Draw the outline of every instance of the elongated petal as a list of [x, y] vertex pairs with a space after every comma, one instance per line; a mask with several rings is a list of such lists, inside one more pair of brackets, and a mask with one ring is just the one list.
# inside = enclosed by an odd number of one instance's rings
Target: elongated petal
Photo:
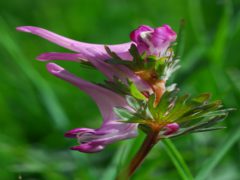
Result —
[[83, 80], [75, 76], [67, 71], [61, 67], [53, 63], [50, 63], [46, 65], [49, 72], [58, 77], [67, 81], [76, 86], [80, 89], [86, 93], [91, 96], [98, 106], [105, 121], [111, 120], [115, 118], [113, 111], [112, 113], [112, 108], [116, 106], [125, 107], [127, 107], [127, 103], [123, 97], [109, 90], [93, 84]]
[[[96, 49], [92, 48], [94, 49], [89, 49], [89, 50], [88, 54], [82, 55], [84, 54], [70, 53], [63, 53], [51, 52], [42, 54], [37, 57], [37, 59], [41, 61], [60, 60], [66, 60], [79, 62], [81, 61], [85, 61], [90, 63], [93, 65], [105, 75], [109, 80], [113, 80], [114, 77], [116, 77], [123, 81], [123, 82], [127, 82], [127, 78], [134, 82], [141, 92], [142, 91], [147, 91], [151, 89], [151, 87], [143, 80], [127, 67], [122, 65], [110, 64], [103, 60], [106, 58], [106, 55], [99, 53]], [[95, 57], [97, 56], [98, 58]]]
[[79, 62], [83, 60], [86, 61], [87, 61], [82, 58], [81, 54], [73, 53], [62, 53], [54, 52], [50, 52], [48, 53], [44, 53], [38, 56], [37, 59], [38, 60], [42, 61], [57, 60], [66, 60]]
[[96, 152], [101, 150], [108, 144], [120, 140], [135, 137], [137, 134], [137, 128], [136, 124], [124, 123], [118, 122], [115, 114], [113, 111], [113, 107], [122, 107], [130, 109], [125, 99], [121, 96], [109, 90], [104, 88], [85, 81], [75, 76], [67, 71], [61, 67], [53, 63], [49, 63], [47, 66], [48, 71], [52, 74], [58, 77], [67, 81], [76, 86], [81, 90], [91, 96], [98, 106], [103, 117], [103, 123], [100, 129], [96, 129], [80, 128], [72, 130], [65, 134], [66, 138], [67, 137], [77, 138], [80, 144], [80, 145], [72, 148], [73, 150], [77, 150], [83, 152]]
[[98, 129], [77, 128], [70, 131], [65, 134], [66, 137], [75, 138], [77, 138], [80, 145], [72, 147], [71, 150], [76, 150], [82, 152], [91, 153], [101, 151], [108, 144], [121, 140], [132, 138], [137, 136], [137, 125], [135, 124], [125, 124], [117, 122], [113, 123], [105, 124], [105, 125]]
[[[92, 44], [80, 42], [70, 39], [64, 37], [44, 29], [36, 27], [28, 26], [17, 27], [17, 30], [34, 34], [44, 38], [52, 42], [69, 49], [79, 52], [75, 54], [73, 53], [48, 53], [42, 54], [36, 58], [41, 61], [56, 60], [61, 60], [78, 61], [82, 60], [89, 61], [98, 69], [101, 71], [111, 80], [115, 77], [120, 78], [123, 82], [128, 79], [132, 80], [137, 86], [141, 90], [151, 90], [150, 86], [139, 77], [133, 72], [129, 69], [120, 65], [112, 65], [105, 62], [99, 62], [110, 58], [105, 49], [103, 45], [96, 44]], [[126, 60], [131, 60], [132, 58], [128, 51], [130, 47], [131, 43], [132, 42], [123, 44], [115, 45], [110, 45], [108, 46], [112, 51], [116, 53], [122, 58]]]
[[[107, 55], [107, 57], [109, 57], [106, 52], [104, 45], [98, 44], [94, 44], [81, 42], [67, 38], [42, 28], [31, 26], [20, 26], [22, 27], [17, 27], [17, 30], [24, 32], [31, 33], [41, 37], [61, 46], [71, 50], [77, 52], [84, 54], [88, 54], [88, 49], [95, 48], [100, 53]], [[108, 45], [109, 48], [123, 58], [129, 57], [129, 55], [128, 51], [130, 47], [132, 42], [128, 42], [128, 43], [119, 44], [115, 45]]]

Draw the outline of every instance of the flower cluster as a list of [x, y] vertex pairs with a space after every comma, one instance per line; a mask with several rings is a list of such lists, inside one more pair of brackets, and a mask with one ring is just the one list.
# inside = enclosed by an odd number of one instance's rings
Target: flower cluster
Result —
[[99, 85], [94, 84], [77, 77], [55, 63], [47, 63], [47, 70], [57, 77], [67, 81], [76, 86], [81, 90], [88, 94], [95, 101], [99, 108], [103, 118], [102, 126], [98, 129], [78, 128], [68, 131], [65, 136], [71, 138], [77, 138], [79, 145], [72, 147], [73, 150], [89, 153], [101, 151], [108, 144], [121, 140], [136, 137], [138, 133], [138, 128], [147, 133], [153, 131], [157, 131], [159, 139], [174, 137], [191, 132], [197, 132], [218, 129], [210, 127], [226, 117], [229, 109], [221, 109], [221, 101], [209, 102], [210, 95], [206, 93], [190, 99], [188, 95], [178, 96], [178, 89], [175, 84], [166, 86], [168, 80], [172, 73], [176, 71], [180, 66], [178, 64], [179, 60], [175, 57], [173, 52], [172, 43], [176, 40], [177, 36], [170, 26], [166, 25], [156, 28], [143, 25], [132, 31], [130, 35], [131, 41], [127, 43], [115, 45], [105, 45], [85, 43], [72, 40], [41, 28], [29, 26], [18, 27], [17, 30], [34, 34], [46, 39], [54, 43], [73, 51], [75, 53], [61, 53], [51, 52], [42, 54], [36, 58], [41, 61], [64, 60], [72, 61], [85, 64], [94, 67], [103, 73], [107, 79], [103, 84]]

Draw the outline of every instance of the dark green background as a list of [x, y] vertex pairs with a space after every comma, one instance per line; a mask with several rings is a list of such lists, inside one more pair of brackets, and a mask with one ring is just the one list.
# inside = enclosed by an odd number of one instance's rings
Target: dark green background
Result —
[[[239, 108], [240, 100], [240, 2], [231, 0], [137, 0], [133, 1], [125, 0], [41, 0], [37, 1], [23, 0], [12, 0], [8, 1], [0, 1], [0, 179], [60, 179], [99, 179], [109, 180], [113, 179], [118, 161], [115, 154], [119, 154], [120, 147], [128, 147], [132, 143], [130, 154], [135, 152], [141, 141], [125, 141], [108, 146], [104, 151], [96, 154], [84, 154], [68, 150], [76, 141], [63, 138], [64, 131], [78, 127], [85, 127], [98, 128], [101, 123], [100, 113], [92, 100], [73, 86], [48, 74], [45, 68], [45, 63], [34, 60], [37, 55], [44, 52], [69, 52], [64, 49], [32, 35], [22, 33], [14, 31], [16, 26], [29, 25], [39, 26], [71, 38], [81, 41], [106, 44], [113, 44], [129, 41], [129, 32], [141, 24], [146, 24], [156, 27], [167, 23], [177, 32], [180, 20], [184, 19], [186, 23], [181, 46], [181, 63], [182, 67], [176, 74], [174, 80], [181, 88], [183, 92], [188, 92], [194, 95], [203, 92], [211, 92], [214, 99], [222, 99], [225, 106]], [[239, 111], [237, 110], [230, 115], [223, 124], [228, 127], [220, 131], [183, 136], [173, 141], [185, 160], [194, 176], [217, 180], [236, 180], [240, 178], [240, 170], [239, 141], [240, 137], [239, 118]], [[163, 145], [158, 144], [132, 179], [166, 179], [170, 180], [181, 179], [171, 160], [165, 151]], [[105, 78], [94, 70], [84, 69], [78, 64], [71, 62], [56, 62], [83, 78], [95, 82], [100, 82]]]

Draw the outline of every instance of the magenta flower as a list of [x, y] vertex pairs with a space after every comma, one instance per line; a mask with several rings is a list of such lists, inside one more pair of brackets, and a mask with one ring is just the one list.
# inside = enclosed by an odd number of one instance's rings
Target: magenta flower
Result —
[[149, 55], [164, 56], [167, 50], [171, 43], [175, 41], [177, 36], [175, 32], [171, 29], [171, 27], [167, 25], [162, 25], [164, 26], [160, 27], [154, 29], [148, 26], [144, 25], [143, 25], [141, 26], [140, 26], [135, 30], [131, 32], [130, 37], [132, 41], [136, 43], [138, 48], [140, 51], [141, 52], [147, 51]]
[[[119, 140], [131, 138], [137, 136], [137, 123], [120, 123], [113, 110], [114, 107], [119, 107], [134, 111], [127, 103], [124, 96], [122, 96], [110, 90], [94, 84], [85, 81], [75, 76], [59, 66], [53, 63], [49, 63], [47, 66], [48, 71], [52, 74], [71, 83], [92, 97], [97, 104], [103, 117], [103, 123], [100, 129], [79, 128], [71, 130], [65, 134], [66, 137], [77, 138], [80, 145], [71, 148], [71, 149], [89, 153], [101, 151], [106, 145]], [[56, 34], [47, 30], [41, 28], [29, 26], [25, 26], [21, 27], [18, 27], [17, 30], [34, 34], [73, 51], [76, 53], [62, 53], [52, 52], [41, 54], [36, 58], [41, 61], [60, 60], [65, 60], [79, 62], [87, 62], [94, 66], [104, 74], [111, 81], [117, 78], [126, 84], [128, 79], [132, 81], [141, 92], [147, 91], [149, 95], [154, 92], [155, 85], [153, 85], [147, 80], [127, 66], [120, 64], [113, 64], [107, 63], [107, 60], [112, 58], [106, 50], [104, 45], [79, 42]], [[149, 53], [155, 55], [156, 53], [160, 56], [164, 54], [171, 42], [175, 40], [176, 35], [168, 25], [163, 25], [165, 26], [154, 29], [148, 26], [141, 26], [136, 30], [131, 33], [131, 38], [133, 42], [115, 45], [108, 45], [108, 48], [124, 61], [132, 61], [133, 58], [129, 51], [131, 44], [135, 44], [138, 48], [139, 52], [147, 51]], [[178, 126], [169, 124], [162, 130], [165, 136], [177, 131]]]

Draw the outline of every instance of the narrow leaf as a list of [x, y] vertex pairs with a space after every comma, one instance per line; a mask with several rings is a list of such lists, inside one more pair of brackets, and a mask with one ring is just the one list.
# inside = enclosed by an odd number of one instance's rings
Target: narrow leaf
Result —
[[184, 160], [184, 159], [178, 151], [176, 147], [174, 145], [171, 140], [167, 139], [166, 139], [162, 141], [164, 144], [164, 148], [168, 154], [176, 168], [179, 174], [183, 180], [193, 180], [193, 177], [187, 165]]
[[128, 96], [127, 94], [126, 99], [127, 101], [130, 106], [136, 110], [137, 110], [141, 107], [140, 106], [137, 100], [131, 96]]
[[131, 119], [134, 115], [128, 110], [124, 108], [116, 107], [113, 109], [118, 118], [120, 118], [120, 120], [127, 120]]
[[129, 81], [130, 94], [134, 97], [140, 100], [146, 100], [146, 97], [141, 93], [133, 82]]

